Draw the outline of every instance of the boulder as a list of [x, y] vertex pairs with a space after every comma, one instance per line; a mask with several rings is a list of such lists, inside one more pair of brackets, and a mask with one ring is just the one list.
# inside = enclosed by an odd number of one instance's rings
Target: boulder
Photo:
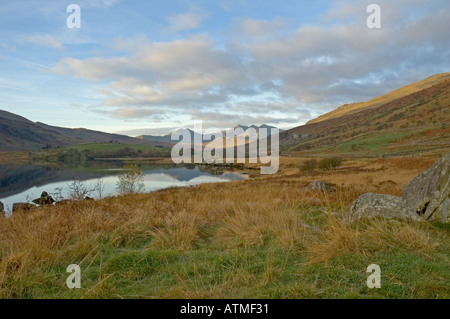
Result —
[[414, 220], [420, 220], [420, 218], [407, 204], [401, 197], [383, 194], [367, 193], [357, 198], [347, 209], [347, 215], [351, 220], [368, 217], [368, 218], [377, 216], [392, 220], [393, 218], [405, 220], [405, 219]]
[[0, 201], [0, 216], [5, 214], [4, 210], [4, 206], [3, 202]]
[[406, 184], [401, 193], [402, 197], [411, 208], [415, 212], [426, 219], [431, 220], [441, 219], [443, 221], [448, 221], [449, 218], [448, 213], [450, 202], [450, 154], [447, 154], [434, 164], [428, 169], [420, 173], [416, 177]]
[[46, 191], [42, 192], [41, 197], [33, 200], [32, 202], [41, 206], [46, 205], [51, 205], [55, 202], [53, 198], [46, 192], [44, 192]]
[[35, 205], [28, 203], [14, 203], [12, 208], [12, 212], [14, 213], [20, 211], [28, 211], [36, 207]]
[[334, 190], [332, 186], [329, 184], [325, 182], [320, 180], [318, 180], [311, 182], [306, 188], [306, 189], [313, 190], [318, 190], [322, 192], [331, 192]]

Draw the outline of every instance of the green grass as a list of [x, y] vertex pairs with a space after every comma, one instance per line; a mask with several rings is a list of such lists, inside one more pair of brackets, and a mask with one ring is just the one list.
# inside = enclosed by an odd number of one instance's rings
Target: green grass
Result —
[[[86, 144], [79, 144], [58, 148], [54, 148], [46, 150], [42, 150], [29, 154], [29, 158], [30, 162], [47, 165], [61, 165], [73, 168], [84, 166], [91, 166], [92, 162], [97, 159], [124, 159], [155, 158], [168, 157], [171, 149], [142, 145], [115, 143], [88, 143]], [[86, 164], [90, 161], [89, 165]]]
[[[321, 138], [307, 142], [315, 146], [308, 149], [301, 148], [301, 151], [306, 154], [323, 154], [321, 155], [330, 154], [353, 154], [362, 153], [365, 155], [377, 155], [381, 152], [386, 152], [386, 147], [392, 143], [404, 137], [412, 134], [411, 131], [398, 132], [386, 134], [373, 134], [373, 133], [358, 137], [349, 139], [341, 143], [337, 143], [320, 145]], [[287, 151], [294, 151], [299, 149], [299, 146], [297, 145]], [[319, 143], [320, 146], [316, 146], [315, 142]]]
[[[28, 298], [217, 298], [255, 298], [284, 299], [349, 298], [367, 299], [380, 298], [384, 299], [399, 298], [450, 298], [449, 254], [448, 243], [441, 246], [430, 257], [401, 247], [393, 247], [385, 250], [348, 253], [339, 255], [324, 263], [308, 264], [308, 256], [303, 247], [282, 248], [274, 241], [268, 240], [264, 246], [225, 246], [216, 244], [213, 239], [214, 230], [203, 230], [204, 238], [190, 249], [183, 251], [165, 248], [153, 248], [151, 231], [146, 225], [136, 224], [128, 235], [123, 233], [120, 227], [111, 234], [92, 234], [81, 254], [79, 245], [68, 245], [59, 252], [63, 257], [55, 264], [49, 265], [41, 264], [30, 271], [17, 282], [5, 282], [4, 286], [14, 286], [14, 295], [7, 297]], [[66, 266], [72, 263], [81, 265], [81, 289], [67, 289], [66, 284]], [[367, 276], [366, 267], [373, 262], [381, 266], [381, 289], [369, 289], [366, 284]], [[308, 213], [302, 216], [302, 220], [322, 229], [327, 218], [316, 209], [309, 209]], [[437, 223], [428, 226], [430, 235], [442, 238], [443, 232], [448, 234], [448, 225]], [[299, 209], [308, 210], [309, 206], [299, 205]]]
[[115, 143], [87, 143], [85, 144], [80, 144], [68, 146], [67, 145], [66, 149], [75, 149], [80, 152], [88, 150], [95, 152], [113, 152], [121, 150], [128, 148], [134, 151], [148, 152], [149, 151], [164, 151], [164, 150], [168, 152], [170, 150], [155, 147], [151, 146], [131, 144]]
[[[38, 298], [222, 298], [333, 298], [450, 298], [450, 288], [448, 263], [443, 260], [431, 259], [408, 252], [401, 251], [379, 254], [370, 258], [363, 255], [346, 255], [336, 258], [329, 264], [305, 265], [306, 259], [302, 252], [287, 251], [276, 248], [257, 249], [257, 248], [225, 250], [198, 249], [180, 253], [172, 250], [124, 249], [116, 249], [104, 243], [95, 254], [88, 257], [82, 265], [82, 288], [69, 290], [65, 285], [66, 276], [65, 265], [59, 265], [36, 271], [37, 277], [32, 276], [29, 281], [23, 284], [21, 297]], [[376, 263], [380, 265], [382, 272], [380, 289], [369, 289], [366, 284], [367, 275], [366, 268], [371, 263]]]
[[357, 138], [344, 142], [337, 147], [338, 150], [346, 152], [365, 151], [375, 151], [380, 150], [387, 146], [391, 143], [402, 138], [412, 133], [408, 132], [399, 132], [397, 133], [384, 134], [376, 135], [371, 135]]

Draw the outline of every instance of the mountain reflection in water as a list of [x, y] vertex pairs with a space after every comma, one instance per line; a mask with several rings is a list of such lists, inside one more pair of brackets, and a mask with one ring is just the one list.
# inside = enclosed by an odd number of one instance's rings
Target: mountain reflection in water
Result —
[[[57, 192], [57, 189], [61, 188], [63, 197], [68, 198], [68, 186], [74, 179], [82, 182], [91, 189], [100, 179], [104, 188], [102, 193], [102, 197], [117, 195], [116, 186], [121, 167], [108, 164], [104, 164], [96, 167], [77, 167], [77, 169], [59, 168], [53, 168], [35, 165], [0, 165], [0, 200], [4, 203], [6, 212], [11, 211], [13, 204], [17, 202], [29, 202], [34, 199], [39, 197], [44, 190], [51, 195]], [[179, 167], [174, 167], [158, 165], [148, 167], [142, 165], [141, 169], [144, 174], [144, 178], [145, 192], [148, 192], [170, 187], [196, 185], [204, 183], [223, 182], [247, 178], [247, 176], [239, 172], [217, 173], [212, 173], [193, 165]], [[94, 192], [91, 197], [99, 197]]]

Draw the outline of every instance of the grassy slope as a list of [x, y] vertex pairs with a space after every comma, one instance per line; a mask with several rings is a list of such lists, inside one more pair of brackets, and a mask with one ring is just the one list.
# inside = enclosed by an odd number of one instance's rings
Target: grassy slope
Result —
[[88, 143], [84, 144], [80, 144], [72, 145], [65, 148], [68, 149], [75, 149], [80, 152], [85, 150], [89, 150], [93, 152], [103, 152], [107, 153], [121, 150], [127, 147], [133, 151], [139, 151], [143, 152], [154, 151], [161, 151], [170, 152], [170, 149], [166, 148], [166, 149], [143, 145], [128, 144], [120, 143]]
[[357, 112], [363, 109], [368, 109], [376, 107], [385, 104], [394, 100], [414, 93], [430, 87], [439, 83], [446, 80], [450, 79], [450, 73], [446, 72], [448, 73], [443, 73], [434, 75], [426, 79], [410, 84], [381, 96], [377, 97], [365, 102], [347, 104], [340, 107], [328, 113], [318, 117], [308, 122], [309, 123], [315, 123], [329, 119], [334, 118], [353, 113]]
[[[30, 121], [25, 118], [12, 113], [0, 110], [0, 151], [24, 151], [39, 150], [47, 146], [55, 147], [90, 142], [101, 142], [106, 143], [112, 140], [127, 144], [148, 145], [156, 146], [163, 143], [158, 143], [134, 138], [127, 136], [116, 134], [112, 134], [85, 129], [73, 129], [50, 126], [40, 122], [35, 123]], [[164, 144], [166, 147], [171, 145]]]
[[[376, 220], [344, 224], [337, 216], [325, 213], [323, 209], [339, 212], [363, 191], [398, 194], [404, 183], [429, 165], [436, 159], [347, 160], [342, 168], [333, 172], [300, 173], [301, 158], [283, 158], [279, 175], [252, 180], [164, 190], [154, 193], [113, 198], [64, 206], [40, 209], [28, 214], [17, 214], [11, 218], [0, 220], [0, 296], [4, 298], [121, 298], [336, 298], [450, 298], [450, 290], [448, 225], [437, 223], [416, 223]], [[77, 263], [82, 267], [82, 289], [70, 290], [65, 286], [67, 265]], [[372, 263], [380, 264], [382, 271], [382, 289], [369, 290], [365, 283], [367, 278], [366, 267]], [[339, 185], [337, 192], [326, 195], [305, 190], [304, 186], [313, 179], [321, 179]]]
[[64, 155], [67, 154], [69, 158], [73, 156], [73, 151], [76, 151], [76, 161], [80, 161], [80, 154], [85, 153], [84, 157], [101, 158], [119, 158], [123, 159], [141, 157], [166, 157], [170, 155], [171, 149], [144, 145], [139, 145], [124, 143], [84, 143], [64, 147], [38, 151], [30, 154], [33, 161], [46, 162], [56, 162], [61, 161], [59, 158]]
[[[161, 160], [166, 157], [170, 156], [171, 149], [151, 146], [122, 143], [84, 143], [69, 146], [29, 152], [22, 151], [0, 152], [0, 164], [29, 164], [30, 161], [42, 164], [57, 163], [59, 155], [66, 153], [71, 150], [75, 150], [80, 153], [86, 151], [98, 158], [105, 157], [111, 158], [118, 157], [125, 159], [133, 157], [157, 158], [162, 157]], [[81, 169], [86, 165], [82, 164], [77, 167]], [[116, 152], [121, 152], [119, 157]]]
[[446, 80], [426, 89], [383, 104], [376, 107], [302, 126], [289, 130], [281, 141], [285, 154], [305, 154], [318, 152], [343, 153], [350, 155], [376, 156], [383, 155], [405, 155], [421, 153], [434, 154], [442, 154], [450, 151], [450, 80]]

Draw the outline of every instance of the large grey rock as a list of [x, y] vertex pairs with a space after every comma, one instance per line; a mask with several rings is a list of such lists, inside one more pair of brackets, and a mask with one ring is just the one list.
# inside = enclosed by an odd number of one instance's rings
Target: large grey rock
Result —
[[46, 191], [42, 192], [41, 197], [33, 200], [32, 202], [41, 206], [46, 205], [51, 205], [55, 202], [53, 198], [46, 192], [44, 192]]
[[420, 220], [420, 218], [406, 203], [401, 197], [383, 194], [367, 193], [357, 198], [347, 209], [347, 217], [351, 220], [368, 217], [369, 218], [379, 216], [387, 219], [391, 219], [395, 218], [399, 219]]
[[414, 211], [418, 214], [429, 220], [433, 220], [441, 218], [444, 221], [448, 221], [448, 210], [450, 203], [450, 154], [447, 154], [428, 169], [419, 174], [404, 187], [401, 194], [403, 198], [411, 208]]
[[324, 192], [329, 192], [333, 191], [333, 187], [329, 184], [325, 182], [320, 180], [317, 180], [312, 182], [305, 188], [312, 190], [318, 190]]

